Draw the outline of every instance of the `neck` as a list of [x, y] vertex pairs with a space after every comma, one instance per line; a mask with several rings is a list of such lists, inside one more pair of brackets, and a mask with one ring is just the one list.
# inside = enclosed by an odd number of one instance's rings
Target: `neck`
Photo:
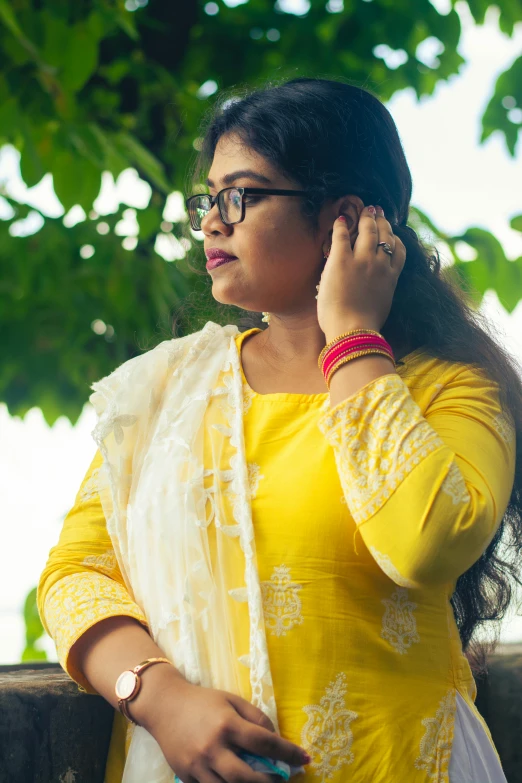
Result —
[[258, 342], [261, 352], [271, 361], [272, 365], [280, 365], [283, 369], [289, 361], [301, 366], [317, 365], [317, 359], [326, 342], [325, 336], [318, 324], [317, 319], [301, 319], [293, 321], [289, 318], [282, 321], [271, 316], [271, 322], [268, 328], [259, 334]]
[[[258, 346], [260, 351], [273, 367], [280, 366], [282, 370], [291, 371], [292, 367], [316, 366], [319, 354], [326, 344], [326, 338], [319, 326], [316, 319], [311, 320], [299, 319], [294, 322], [290, 319], [275, 319], [272, 314], [270, 326], [258, 335]], [[413, 350], [409, 341], [396, 347], [394, 360], [399, 361]], [[292, 366], [288, 366], [288, 362], [293, 362]]]

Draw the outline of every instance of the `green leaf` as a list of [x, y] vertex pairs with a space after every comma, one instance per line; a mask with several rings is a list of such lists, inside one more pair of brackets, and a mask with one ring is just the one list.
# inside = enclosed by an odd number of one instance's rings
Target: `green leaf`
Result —
[[33, 136], [33, 131], [25, 117], [20, 116], [19, 121], [20, 125], [19, 130], [21, 131], [23, 140], [23, 146], [21, 151], [20, 168], [22, 179], [29, 188], [39, 183], [42, 178], [46, 173], [42, 164]]
[[125, 132], [120, 132], [113, 138], [122, 152], [127, 154], [129, 158], [147, 178], [166, 194], [170, 193], [174, 189], [169, 184], [165, 178], [163, 166], [136, 138]]
[[97, 143], [99, 149], [103, 151], [103, 163], [104, 169], [110, 172], [113, 176], [116, 179], [122, 171], [128, 168], [128, 159], [119, 152], [110, 135], [104, 132], [97, 123], [93, 122], [88, 124], [87, 128]]
[[494, 235], [484, 229], [476, 227], [470, 227], [464, 234], [452, 238], [453, 243], [460, 240], [465, 242], [477, 251], [477, 258], [472, 261], [459, 264], [465, 267], [467, 275], [478, 292], [483, 295], [489, 289], [495, 290], [502, 305], [506, 308], [508, 312], [512, 312], [520, 299], [520, 293], [522, 289], [522, 266], [521, 259], [510, 261], [506, 258], [502, 245]]
[[6, 101], [0, 104], [0, 139], [4, 138], [7, 141], [13, 141], [18, 134], [20, 127], [20, 116], [17, 99], [13, 96]]
[[42, 58], [49, 64], [59, 68], [63, 66], [65, 54], [67, 52], [69, 44], [69, 27], [65, 18], [61, 18], [53, 14], [48, 8], [40, 13], [40, 23], [42, 27], [43, 44], [41, 48]]
[[88, 160], [77, 156], [67, 150], [60, 150], [55, 156], [52, 174], [55, 193], [66, 211], [78, 203], [87, 213], [92, 207], [93, 202], [98, 195], [101, 187], [101, 174], [100, 169]]
[[514, 60], [511, 66], [499, 76], [496, 82], [493, 94], [482, 117], [482, 127], [481, 142], [485, 141], [492, 133], [498, 130], [503, 134], [509, 151], [514, 158], [516, 154], [516, 146], [522, 124], [513, 122], [509, 119], [509, 109], [503, 105], [504, 98], [512, 98], [518, 108], [522, 108], [522, 56]]
[[160, 230], [160, 226], [162, 218], [161, 210], [154, 206], [150, 206], [145, 209], [137, 211], [137, 218], [140, 229], [139, 233], [140, 239], [148, 239], [153, 233], [157, 234]]
[[522, 214], [511, 218], [510, 223], [511, 228], [518, 231], [522, 232]]
[[36, 641], [45, 633], [39, 614], [37, 606], [37, 588], [35, 587], [27, 595], [24, 605], [23, 614], [26, 632], [26, 645], [33, 646]]
[[98, 62], [98, 40], [86, 24], [80, 23], [70, 28], [68, 42], [63, 62], [63, 69], [61, 73], [61, 81], [65, 89], [75, 92], [80, 90], [95, 70]]
[[0, 18], [8, 29], [10, 30], [12, 34], [19, 38], [23, 38], [24, 35], [7, 0], [0, 0]]
[[33, 646], [28, 645], [24, 650], [21, 657], [21, 662], [44, 661], [48, 660], [47, 653], [43, 650], [38, 649]]

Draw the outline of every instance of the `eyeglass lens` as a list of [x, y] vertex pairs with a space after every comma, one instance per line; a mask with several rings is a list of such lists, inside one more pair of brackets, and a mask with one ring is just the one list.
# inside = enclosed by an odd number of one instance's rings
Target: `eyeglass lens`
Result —
[[[235, 188], [229, 188], [221, 192], [219, 208], [226, 224], [231, 224], [239, 221], [241, 216], [241, 193]], [[201, 230], [201, 220], [207, 215], [211, 208], [209, 195], [201, 195], [192, 200], [190, 206], [190, 215], [194, 230]]]

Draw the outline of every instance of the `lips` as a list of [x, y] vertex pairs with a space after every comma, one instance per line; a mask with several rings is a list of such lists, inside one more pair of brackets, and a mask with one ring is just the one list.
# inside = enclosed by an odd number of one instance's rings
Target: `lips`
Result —
[[206, 266], [207, 270], [215, 269], [216, 267], [238, 259], [235, 257], [229, 256], [223, 257], [225, 256], [217, 256], [208, 260]]
[[229, 254], [225, 251], [218, 248], [210, 248], [205, 251], [208, 261], [206, 265], [206, 269], [211, 269], [229, 261], [237, 260], [235, 257]]

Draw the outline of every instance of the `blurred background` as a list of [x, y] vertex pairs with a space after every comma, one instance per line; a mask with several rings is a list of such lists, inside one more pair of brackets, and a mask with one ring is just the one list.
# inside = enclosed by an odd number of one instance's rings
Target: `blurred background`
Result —
[[[35, 608], [35, 586], [94, 453], [94, 412], [88, 402], [91, 384], [154, 343], [170, 337], [172, 313], [197, 293], [201, 280], [187, 262], [201, 250], [203, 235], [190, 229], [184, 207], [188, 172], [199, 148], [201, 123], [219, 93], [298, 76], [348, 79], [375, 92], [386, 103], [397, 124], [415, 184], [410, 224], [439, 250], [444, 265], [458, 264], [479, 308], [492, 320], [499, 335], [522, 365], [522, 198], [519, 130], [522, 125], [522, 6], [518, 0], [503, 0], [501, 7], [484, 0], [241, 0], [165, 2], [158, 0], [94, 0], [72, 4], [61, 0], [0, 0], [0, 329], [2, 334], [0, 372], [0, 495], [3, 499], [0, 558], [0, 663], [57, 658], [53, 642], [44, 634]], [[502, 625], [501, 642], [522, 643], [522, 617], [511, 612]], [[177, 334], [192, 330], [181, 314]]]

